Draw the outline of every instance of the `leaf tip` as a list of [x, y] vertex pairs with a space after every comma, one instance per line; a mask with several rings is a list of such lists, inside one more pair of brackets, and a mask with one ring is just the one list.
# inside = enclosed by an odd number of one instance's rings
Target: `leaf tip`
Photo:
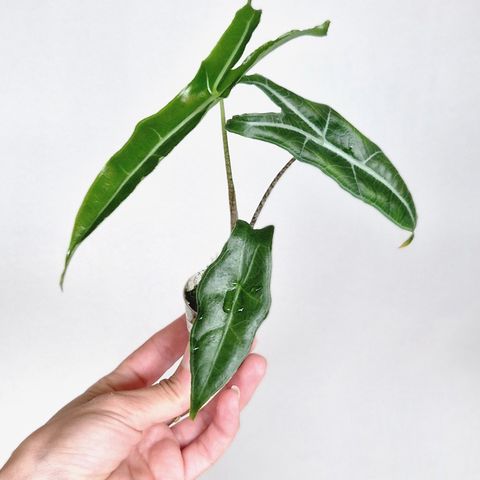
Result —
[[403, 249], [409, 246], [413, 241], [415, 237], [415, 233], [413, 232], [399, 247], [399, 249]]
[[64, 283], [67, 271], [72, 257], [75, 251], [76, 247], [72, 249], [71, 246], [67, 251], [67, 253], [65, 259], [64, 267], [60, 277], [59, 284], [60, 288], [63, 293], [64, 290]]
[[192, 409], [191, 409], [189, 413], [189, 416], [190, 420], [194, 421], [198, 412]]
[[261, 229], [261, 231], [269, 241], [271, 241], [273, 237], [275, 229], [274, 225], [269, 225]]
[[65, 265], [61, 274], [59, 281], [59, 286], [61, 291], [63, 292], [64, 290], [64, 284], [67, 268], [67, 262], [65, 262]]
[[322, 37], [327, 35], [331, 24], [331, 20], [327, 20], [323, 22], [323, 23], [316, 26], [309, 30], [309, 33], [315, 36]]
[[189, 418], [193, 421], [196, 417], [198, 413], [201, 409], [202, 408], [202, 404], [200, 403], [199, 405], [198, 399], [194, 398], [193, 394], [191, 397], [189, 414]]

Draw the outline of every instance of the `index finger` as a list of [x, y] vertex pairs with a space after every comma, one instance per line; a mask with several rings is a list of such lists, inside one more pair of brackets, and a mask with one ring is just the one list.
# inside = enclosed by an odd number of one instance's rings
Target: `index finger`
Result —
[[93, 396], [114, 391], [138, 389], [151, 385], [163, 375], [183, 354], [186, 348], [188, 340], [188, 332], [186, 326], [185, 315], [183, 315], [152, 336], [147, 341], [124, 360], [117, 368], [94, 384], [87, 392], [92, 392]]

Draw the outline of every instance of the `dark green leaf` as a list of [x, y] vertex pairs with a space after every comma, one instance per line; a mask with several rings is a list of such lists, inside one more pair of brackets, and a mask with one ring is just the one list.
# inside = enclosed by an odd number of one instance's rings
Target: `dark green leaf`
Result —
[[271, 304], [270, 288], [272, 239], [274, 230], [272, 226], [261, 229], [254, 229], [246, 222], [239, 220], [218, 258], [207, 269], [203, 275], [197, 290], [198, 315], [191, 332], [190, 345], [192, 382], [190, 415], [193, 419], [201, 407], [220, 389], [225, 385], [238, 368], [250, 350], [256, 331], [267, 315]]
[[321, 36], [326, 34], [328, 23], [308, 30], [290, 32], [256, 50], [238, 68], [234, 69], [260, 20], [261, 11], [253, 9], [249, 1], [237, 14], [211, 53], [202, 63], [194, 79], [173, 100], [157, 113], [141, 121], [128, 141], [107, 163], [92, 184], [85, 197], [76, 217], [61, 279], [62, 286], [67, 267], [76, 249], [132, 192], [145, 176], [152, 172], [158, 164], [192, 129], [196, 127], [203, 117], [222, 97], [226, 97], [244, 73], [261, 59], [276, 48], [290, 40], [305, 35]]
[[253, 53], [248, 56], [240, 66], [230, 71], [227, 75], [223, 83], [225, 84], [227, 94], [229, 93], [230, 89], [229, 85], [235, 85], [239, 79], [262, 59], [275, 50], [286, 43], [294, 39], [304, 36], [322, 37], [327, 35], [330, 24], [330, 21], [326, 21], [322, 24], [309, 29], [299, 30], [293, 30], [282, 35], [276, 39], [268, 42], [256, 49]]
[[289, 91], [260, 75], [252, 75], [241, 80], [242, 83], [255, 85], [268, 95], [271, 100], [282, 109], [282, 113], [247, 114], [234, 117], [227, 122], [227, 130], [247, 137], [270, 142], [286, 150], [298, 160], [315, 166], [338, 182], [340, 186], [356, 197], [375, 207], [389, 219], [402, 228], [411, 232], [415, 230], [417, 218], [415, 206], [411, 195], [406, 185], [396, 169], [380, 148], [361, 133], [345, 119], [330, 107], [307, 100]]
[[157, 113], [141, 121], [128, 141], [108, 162], [99, 174], [89, 189], [77, 214], [61, 280], [62, 285], [66, 269], [74, 252], [81, 242], [96, 229], [99, 224], [118, 207], [121, 202], [132, 192], [142, 179], [152, 171], [158, 164], [200, 121], [208, 110], [218, 102], [224, 91], [219, 87], [225, 76], [238, 61], [260, 20], [261, 12], [246, 4], [237, 14], [211, 53], [202, 63], [194, 79], [169, 103]]

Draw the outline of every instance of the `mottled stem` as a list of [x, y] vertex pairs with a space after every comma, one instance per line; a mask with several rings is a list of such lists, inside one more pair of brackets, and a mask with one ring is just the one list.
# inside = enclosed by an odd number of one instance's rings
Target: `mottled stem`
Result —
[[273, 180], [267, 189], [260, 202], [254, 214], [250, 223], [253, 228], [265, 204], [273, 189], [276, 185], [280, 179], [288, 169], [294, 162], [296, 158], [291, 158], [286, 164], [278, 173]]
[[235, 189], [232, 172], [230, 156], [227, 133], [225, 125], [226, 125], [225, 108], [223, 99], [220, 100], [221, 121], [224, 155], [226, 172], [228, 191], [230, 215], [231, 231], [233, 229], [238, 219], [238, 214], [236, 196]]

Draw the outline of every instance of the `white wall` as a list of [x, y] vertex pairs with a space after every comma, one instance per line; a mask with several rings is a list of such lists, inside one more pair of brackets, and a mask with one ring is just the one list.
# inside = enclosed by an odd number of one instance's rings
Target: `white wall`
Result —
[[[420, 215], [416, 242], [404, 252], [396, 248], [407, 236], [371, 208], [348, 196], [332, 181], [307, 165], [295, 165], [273, 195], [259, 223], [275, 223], [273, 309], [260, 334], [259, 350], [269, 358], [269, 373], [254, 403], [247, 409], [238, 441], [207, 479], [280, 479], [303, 478], [374, 480], [479, 479], [480, 471], [480, 404], [479, 185], [479, 3], [475, 0], [299, 0], [293, 1], [257, 0], [253, 4], [264, 9], [263, 22], [254, 37], [255, 45], [293, 27], [306, 27], [330, 17], [333, 26], [327, 39], [299, 39], [271, 56], [255, 69], [307, 97], [333, 106], [385, 149], [402, 173], [414, 195]], [[0, 4], [0, 367], [0, 464], [23, 437], [182, 310], [181, 289], [186, 278], [208, 262], [218, 252], [229, 231], [218, 113], [213, 110], [197, 130], [187, 138], [77, 252], [62, 295], [57, 283], [73, 219], [86, 188], [109, 156], [125, 142], [137, 120], [157, 110], [185, 85], [242, 1], [225, 1], [95, 0], [3, 0]], [[231, 143], [241, 215], [248, 219], [269, 180], [289, 156], [272, 146], [232, 136]], [[226, 104], [229, 114], [272, 109], [267, 100], [250, 87], [238, 87]]]

